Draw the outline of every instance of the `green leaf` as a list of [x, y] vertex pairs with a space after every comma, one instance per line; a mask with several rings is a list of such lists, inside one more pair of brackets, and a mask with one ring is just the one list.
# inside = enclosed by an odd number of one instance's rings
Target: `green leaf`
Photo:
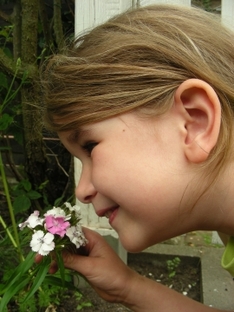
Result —
[[12, 117], [8, 114], [4, 113], [0, 118], [0, 131], [2, 131], [6, 130], [13, 121], [13, 117]]
[[2, 30], [1, 28], [0, 35], [6, 38], [10, 35], [9, 34], [6, 28], [3, 28]]
[[56, 254], [56, 258], [60, 274], [62, 286], [64, 287], [65, 281], [65, 269], [63, 259], [61, 253], [57, 251]]
[[0, 295], [8, 290], [8, 288], [16, 282], [17, 284], [17, 280], [23, 275], [27, 272], [29, 271], [29, 270], [32, 266], [34, 262], [35, 253], [31, 251], [27, 256], [23, 262], [19, 264], [13, 272], [9, 279], [10, 282], [8, 283], [0, 293]]
[[10, 58], [13, 58], [12, 51], [8, 48], [5, 47], [3, 50], [5, 55], [6, 55]]
[[31, 182], [30, 184], [29, 180], [24, 180], [20, 182], [22, 183], [21, 184], [26, 191], [29, 192], [30, 191], [32, 187], [31, 186]]
[[62, 196], [58, 198], [57, 198], [54, 203], [55, 208], [56, 207], [60, 205], [63, 199], [63, 196]]
[[[60, 277], [48, 276], [50, 275], [46, 276], [43, 283], [45, 284], [61, 287], [61, 288], [63, 287], [62, 282]], [[64, 283], [64, 287], [66, 287], [68, 289], [73, 290], [77, 290], [77, 289], [72, 281], [65, 281]]]
[[27, 194], [27, 196], [31, 199], [37, 199], [42, 197], [41, 194], [36, 191], [32, 190], [30, 190]]
[[6, 75], [4, 73], [0, 72], [0, 86], [6, 89], [8, 89], [8, 84]]
[[24, 262], [23, 262], [19, 265], [17, 267], [13, 272], [10, 278], [9, 277], [10, 282], [2, 289], [0, 294], [4, 294], [0, 302], [0, 311], [3, 311], [6, 306], [13, 296], [27, 285], [30, 281], [31, 277], [29, 273], [28, 274], [28, 276], [25, 276], [25, 273], [28, 272], [31, 267], [34, 262], [34, 258], [35, 254], [36, 253], [30, 252], [27, 256]]
[[35, 278], [32, 286], [26, 297], [25, 296], [24, 302], [26, 301], [34, 295], [34, 294], [40, 287], [45, 278], [45, 277], [48, 272], [49, 266], [51, 261], [50, 257], [44, 257], [42, 262], [39, 265], [40, 268], [39, 269]]
[[77, 310], [79, 311], [86, 307], [91, 307], [94, 305], [90, 302], [85, 302], [83, 303], [82, 303], [77, 306]]
[[43, 182], [43, 184], [42, 182], [38, 188], [40, 190], [46, 189], [45, 188], [49, 182], [49, 180], [47, 180]]
[[23, 194], [19, 196], [14, 200], [13, 205], [14, 212], [17, 213], [25, 211], [29, 209], [31, 205], [31, 201], [30, 200], [26, 195], [27, 194]]
[[20, 184], [17, 185], [12, 187], [12, 193], [14, 197], [17, 197], [22, 195], [26, 195], [26, 194], [25, 190], [20, 189]]
[[31, 277], [25, 278], [26, 277], [22, 277], [22, 279], [20, 282], [17, 278], [17, 281], [8, 288], [7, 288], [5, 293], [0, 302], [0, 311], [3, 311], [6, 306], [13, 296], [22, 289], [29, 283]]

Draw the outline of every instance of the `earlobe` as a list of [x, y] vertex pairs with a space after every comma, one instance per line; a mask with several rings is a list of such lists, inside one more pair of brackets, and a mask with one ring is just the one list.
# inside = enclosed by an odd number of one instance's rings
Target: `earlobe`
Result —
[[174, 96], [175, 104], [181, 108], [182, 108], [184, 121], [184, 125], [186, 133], [184, 141], [184, 148], [185, 154], [188, 160], [194, 163], [199, 163], [206, 160], [217, 142], [220, 130], [221, 114], [221, 107], [219, 99], [213, 88], [207, 82], [197, 79], [188, 79], [182, 83], [176, 91]]

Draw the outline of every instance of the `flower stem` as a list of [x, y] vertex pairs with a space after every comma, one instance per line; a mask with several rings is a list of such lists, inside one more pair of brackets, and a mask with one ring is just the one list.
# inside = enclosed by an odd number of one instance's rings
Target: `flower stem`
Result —
[[2, 159], [2, 155], [0, 150], [0, 171], [2, 179], [4, 189], [6, 198], [7, 199], [7, 203], [10, 216], [14, 234], [14, 239], [13, 236], [11, 234], [4, 221], [1, 216], [0, 222], [2, 223], [2, 224], [6, 232], [11, 240], [13, 245], [17, 250], [19, 257], [20, 262], [24, 261], [24, 258], [22, 254], [17, 227], [14, 214], [12, 203], [10, 197], [10, 195], [7, 181], [3, 164]]
[[7, 226], [2, 217], [1, 215], [0, 217], [0, 223], [1, 223], [3, 227], [10, 239], [14, 247], [17, 249], [17, 244], [14, 238], [11, 233], [7, 227]]

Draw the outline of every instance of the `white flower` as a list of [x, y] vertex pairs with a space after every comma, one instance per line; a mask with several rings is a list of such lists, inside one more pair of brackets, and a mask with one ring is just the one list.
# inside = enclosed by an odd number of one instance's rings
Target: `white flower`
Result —
[[65, 211], [59, 207], [53, 207], [53, 209], [47, 211], [44, 215], [44, 216], [48, 216], [51, 215], [56, 218], [59, 217], [63, 217], [66, 219], [64, 220], [69, 220], [71, 217], [71, 215], [66, 215]]
[[39, 217], [39, 213], [40, 215], [39, 210], [38, 212], [37, 210], [33, 212], [28, 218], [25, 222], [19, 224], [19, 226], [21, 230], [26, 227], [28, 227], [32, 229], [36, 227], [38, 225], [42, 225], [44, 221], [44, 219], [40, 218]]
[[64, 204], [70, 211], [71, 212], [75, 211], [73, 212], [75, 212], [75, 216], [78, 218], [79, 218], [81, 217], [80, 208], [78, 205], [71, 206], [71, 204], [67, 202], [64, 203]]
[[44, 232], [40, 230], [38, 230], [32, 235], [32, 239], [30, 243], [30, 246], [34, 252], [38, 252], [39, 254], [43, 256], [47, 255], [54, 249], [55, 245], [54, 241], [53, 243], [54, 235], [50, 233], [48, 233], [44, 234]]
[[84, 235], [82, 231], [82, 227], [78, 224], [76, 226], [72, 226], [66, 230], [66, 234], [69, 238], [72, 243], [76, 245], [76, 248], [78, 248], [87, 243], [87, 240]]

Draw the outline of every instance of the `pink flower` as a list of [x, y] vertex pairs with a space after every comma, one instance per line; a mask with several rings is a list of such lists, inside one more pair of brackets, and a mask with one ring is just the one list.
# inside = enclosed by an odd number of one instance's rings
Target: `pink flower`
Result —
[[65, 233], [66, 233], [66, 229], [70, 226], [70, 223], [64, 219], [66, 218], [64, 217], [56, 217], [52, 215], [47, 215], [45, 218], [45, 226], [46, 228], [50, 233], [59, 235], [60, 237], [64, 237]]

